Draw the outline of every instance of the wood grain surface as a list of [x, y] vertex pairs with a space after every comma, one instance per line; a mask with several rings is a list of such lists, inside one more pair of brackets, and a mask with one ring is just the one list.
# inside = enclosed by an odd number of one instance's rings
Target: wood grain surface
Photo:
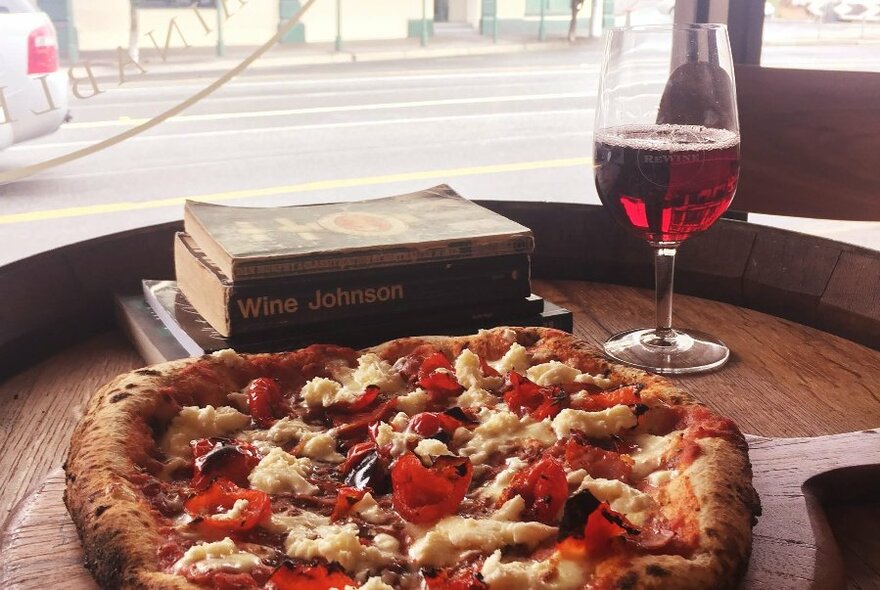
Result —
[[[769, 437], [806, 437], [870, 429], [880, 425], [880, 398], [876, 384], [880, 382], [880, 352], [818, 330], [733, 305], [678, 295], [675, 302], [675, 325], [705, 330], [722, 338], [733, 350], [732, 362], [718, 372], [674, 380], [716, 410], [735, 419], [745, 432]], [[51, 492], [50, 474], [62, 464], [71, 432], [86, 399], [99, 386], [117, 374], [139, 367], [142, 363], [120, 333], [109, 332], [72, 347], [0, 384], [0, 520], [6, 520], [13, 507], [44, 486]], [[597, 344], [614, 331], [648, 324], [653, 317], [653, 293], [648, 290], [579, 281], [535, 281], [535, 291], [575, 312], [575, 334]], [[862, 527], [846, 527], [848, 543], [840, 545], [845, 561], [852, 588], [878, 589], [876, 574], [880, 569], [880, 556], [863, 550], [873, 545], [880, 521], [874, 500], [846, 499], [867, 507], [863, 521], [846, 509], [850, 504], [838, 502], [834, 515], [859, 521]], [[62, 540], [63, 522], [53, 521], [57, 525], [59, 560], [67, 559]], [[832, 519], [832, 528], [841, 525]]]

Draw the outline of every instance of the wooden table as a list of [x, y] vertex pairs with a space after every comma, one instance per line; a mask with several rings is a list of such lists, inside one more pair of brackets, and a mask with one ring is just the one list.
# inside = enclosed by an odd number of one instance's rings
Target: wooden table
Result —
[[[675, 301], [675, 324], [710, 332], [725, 341], [734, 353], [728, 365], [717, 373], [673, 379], [714, 409], [735, 419], [745, 433], [776, 437], [807, 437], [878, 428], [880, 417], [880, 351], [801, 324], [728, 303], [678, 295]], [[63, 462], [70, 434], [88, 395], [113, 376], [140, 367], [143, 363], [119, 331], [110, 329], [73, 343], [29, 368], [16, 372], [0, 385], [0, 521], [5, 521], [17, 503], [40, 486], [44, 479]], [[642, 288], [585, 281], [548, 279], [534, 280], [535, 291], [575, 312], [575, 334], [597, 343], [616, 331], [648, 323], [653, 317], [653, 292]], [[848, 494], [846, 503], [831, 500], [826, 507], [843, 553], [851, 588], [880, 589], [880, 546], [876, 532], [880, 526], [880, 504], [875, 501], [880, 485], [865, 489], [863, 494]]]

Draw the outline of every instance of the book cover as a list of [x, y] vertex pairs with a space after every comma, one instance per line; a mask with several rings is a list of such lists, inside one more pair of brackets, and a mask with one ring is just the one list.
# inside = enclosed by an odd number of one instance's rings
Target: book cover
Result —
[[179, 291], [174, 281], [144, 280], [143, 285], [143, 296], [161, 323], [174, 337], [189, 356], [196, 356], [227, 348], [233, 348], [241, 352], [263, 352], [289, 350], [315, 343], [331, 343], [359, 348], [406, 335], [443, 334], [449, 335], [473, 333], [479, 329], [500, 325], [546, 326], [568, 331], [572, 331], [572, 316], [569, 311], [533, 295], [524, 300], [521, 309], [496, 311], [489, 306], [482, 310], [452, 310], [430, 314], [405, 314], [398, 317], [392, 316], [372, 321], [360, 321], [350, 324], [340, 322], [311, 326], [298, 330], [277, 331], [265, 334], [252, 334], [239, 338], [225, 338], [218, 333], [200, 316]]
[[184, 228], [225, 275], [235, 281], [247, 278], [277, 276], [391, 266], [421, 262], [513, 254], [529, 254], [534, 248], [534, 238], [528, 228], [463, 198], [445, 184], [427, 190], [391, 197], [351, 202], [301, 206], [265, 207], [236, 207], [187, 200], [184, 209]]
[[175, 238], [175, 264], [178, 287], [197, 311], [223, 336], [270, 329], [282, 326], [300, 326], [324, 321], [374, 317], [383, 314], [475, 304], [492, 301], [523, 299], [531, 293], [529, 277], [529, 256], [524, 254], [415, 264], [378, 269], [368, 269], [232, 283], [186, 233], [178, 233]]
[[114, 294], [114, 303], [117, 321], [117, 325], [125, 332], [132, 344], [147, 364], [155, 364], [187, 357], [191, 354], [184, 348], [175, 336], [161, 320], [146, 301], [142, 293], [138, 294]]

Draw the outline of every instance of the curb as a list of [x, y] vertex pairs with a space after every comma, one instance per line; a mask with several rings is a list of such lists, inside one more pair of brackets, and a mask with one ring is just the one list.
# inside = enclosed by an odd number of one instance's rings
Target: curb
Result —
[[[340, 52], [324, 53], [314, 53], [300, 56], [266, 57], [252, 64], [246, 71], [277, 70], [293, 66], [341, 64], [347, 63], [426, 59], [446, 57], [457, 57], [545, 51], [571, 48], [577, 45], [566, 41], [553, 40], [541, 42], [505, 43], [470, 46], [444, 47], [423, 47], [399, 49], [350, 51], [343, 48]], [[224, 59], [220, 61], [203, 61], [181, 62], [170, 64], [142, 62], [145, 70], [144, 78], [157, 79], [190, 78], [194, 75], [220, 75], [241, 62], [237, 60]], [[105, 62], [92, 64], [92, 69], [98, 82], [104, 83], [118, 81], [118, 68]], [[131, 81], [138, 81], [138, 77], [131, 77]]]

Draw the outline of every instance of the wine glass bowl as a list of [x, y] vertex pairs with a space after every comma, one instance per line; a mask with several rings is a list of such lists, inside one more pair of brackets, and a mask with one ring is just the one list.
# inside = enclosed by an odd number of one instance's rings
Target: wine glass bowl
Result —
[[594, 177], [600, 200], [614, 219], [653, 248], [656, 272], [657, 315], [656, 328], [631, 330], [611, 337], [605, 344], [606, 354], [615, 360], [658, 373], [684, 373], [710, 370], [723, 365], [730, 352], [719, 340], [705, 334], [675, 330], [671, 326], [674, 261], [677, 247], [691, 236], [706, 230], [727, 210], [736, 190], [739, 173], [739, 140], [732, 61], [725, 26], [709, 24], [614, 28], [607, 36], [596, 119], [594, 150]]

